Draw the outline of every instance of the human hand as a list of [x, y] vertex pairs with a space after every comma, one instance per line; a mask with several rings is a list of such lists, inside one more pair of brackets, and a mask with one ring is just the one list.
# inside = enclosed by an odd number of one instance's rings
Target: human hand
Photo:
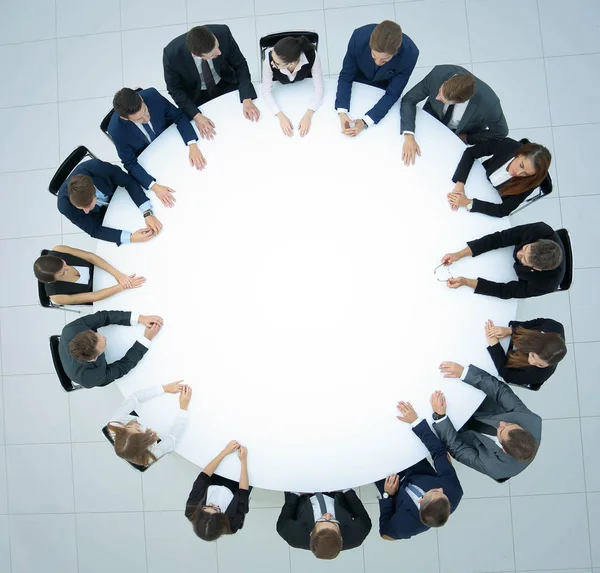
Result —
[[460, 378], [462, 375], [464, 370], [463, 366], [457, 363], [449, 361], [446, 361], [441, 363], [439, 368], [440, 372], [444, 374], [444, 378]]
[[394, 474], [387, 477], [384, 484], [384, 492], [388, 493], [390, 496], [394, 496], [397, 492], [399, 488], [399, 484], [400, 480], [397, 474]]
[[401, 415], [396, 417], [402, 421], [411, 424], [416, 420], [417, 420], [418, 416], [412, 405], [408, 402], [401, 401], [397, 403], [397, 408]]
[[339, 117], [341, 126], [341, 132], [344, 133], [347, 128], [352, 120], [349, 117], [346, 113], [338, 113]]
[[450, 253], [446, 254], [442, 257], [441, 262], [444, 266], [449, 266], [456, 262], [462, 258], [462, 256], [461, 252], [456, 252], [454, 253]]
[[405, 165], [407, 166], [411, 164], [414, 165], [416, 157], [416, 155], [421, 155], [420, 148], [416, 141], [415, 136], [412, 134], [404, 133], [404, 142], [402, 150], [402, 159]]
[[192, 393], [192, 388], [188, 385], [182, 385], [182, 387], [179, 398], [180, 408], [182, 410], [187, 410], [191, 399]]
[[304, 137], [309, 131], [311, 126], [311, 122], [314, 111], [308, 109], [300, 121], [298, 126], [300, 137]]
[[354, 137], [364, 130], [365, 126], [365, 121], [361, 119], [354, 121], [354, 127], [347, 126], [344, 130], [344, 134], [349, 136]]
[[151, 188], [155, 193], [165, 207], [171, 207], [175, 205], [176, 199], [171, 195], [176, 192], [172, 188], [158, 184], [159, 183], [154, 183]]
[[240, 460], [243, 464], [247, 462], [247, 448], [241, 445], [238, 449], [238, 456]]
[[176, 394], [181, 392], [183, 388], [184, 385], [182, 384], [183, 380], [179, 380], [179, 381], [174, 382], [163, 385], [163, 389], [165, 393], [169, 393]]
[[198, 112], [193, 119], [195, 124], [199, 132], [201, 137], [204, 139], [212, 140], [216, 135], [215, 124], [208, 118], [202, 114]]
[[154, 215], [150, 215], [144, 218], [144, 220], [147, 226], [147, 227], [151, 229], [155, 235], [158, 235], [162, 229], [162, 224]]
[[444, 395], [441, 391], [437, 390], [431, 395], [430, 401], [432, 408], [434, 412], [440, 415], [446, 415], [446, 400]]
[[511, 336], [512, 334], [512, 327], [503, 327], [497, 326], [490, 320], [487, 322], [490, 323], [490, 335], [500, 339]]
[[135, 273], [131, 275], [128, 275], [132, 282], [132, 286], [129, 288], [138, 288], [142, 286], [146, 281], [145, 277], [141, 276], [137, 277]]
[[452, 210], [458, 210], [459, 207], [466, 207], [472, 200], [463, 193], [465, 192], [452, 192], [447, 194], [447, 198]]
[[467, 285], [467, 280], [466, 278], [461, 276], [462, 277], [449, 278], [446, 283], [448, 288], [455, 289], [462, 287]]
[[142, 324], [148, 327], [156, 323], [160, 326], [162, 326], [164, 321], [160, 316], [154, 315], [140, 315], [138, 319], [138, 323]]
[[288, 137], [292, 137], [293, 133], [293, 126], [291, 121], [281, 112], [277, 114], [282, 132]]
[[461, 134], [457, 134], [457, 135], [461, 140], [462, 141], [466, 144], [467, 142], [467, 134], [463, 133], [459, 133]]
[[145, 242], [153, 238], [154, 234], [152, 229], [146, 228], [142, 228], [131, 234], [130, 241], [132, 243], [138, 243]]
[[236, 441], [232, 439], [225, 447], [222, 451], [223, 455], [228, 455], [234, 452], [239, 448], [240, 448], [240, 444]]
[[488, 346], [493, 346], [498, 344], [499, 339], [491, 333], [492, 329], [496, 328], [491, 320], [487, 320], [484, 326], [484, 330]]
[[152, 340], [153, 340], [160, 331], [162, 327], [162, 324], [156, 323], [150, 324], [152, 325], [146, 327], [144, 333], [144, 337], [151, 341]]
[[207, 163], [205, 158], [198, 147], [196, 143], [193, 143], [188, 146], [189, 148], [189, 159], [190, 165], [194, 167], [198, 170], [202, 170], [206, 167]]
[[129, 289], [133, 287], [133, 280], [132, 280], [134, 275], [127, 275], [119, 271], [117, 271], [113, 276], [121, 286], [125, 289]]
[[253, 122], [258, 121], [260, 116], [260, 112], [250, 98], [243, 100], [243, 113], [245, 118]]

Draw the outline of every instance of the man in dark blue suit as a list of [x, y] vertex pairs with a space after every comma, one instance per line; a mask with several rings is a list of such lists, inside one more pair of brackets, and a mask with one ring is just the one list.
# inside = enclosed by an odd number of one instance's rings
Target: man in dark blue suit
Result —
[[[436, 469], [425, 459], [398, 474], [394, 474], [375, 483], [382, 495], [380, 502], [380, 535], [387, 540], [407, 539], [425, 531], [432, 527], [441, 527], [446, 523], [450, 515], [456, 508], [463, 494], [462, 489], [443, 444], [429, 426], [426, 420], [419, 418], [410, 403], [399, 402], [397, 406], [400, 413], [398, 419], [412, 425], [413, 432], [419, 437], [431, 454]], [[439, 391], [432, 395], [431, 401], [434, 412], [445, 413], [445, 400]]]
[[[70, 221], [92, 237], [121, 245], [122, 243], [145, 242], [160, 232], [162, 225], [154, 215], [151, 202], [137, 182], [117, 166], [97, 159], [93, 159], [79, 164], [61, 187], [58, 194], [58, 209]], [[143, 214], [147, 227], [133, 233], [103, 226], [103, 221], [107, 206], [118, 187], [125, 187], [129, 195]]]
[[[373, 124], [377, 124], [388, 112], [401, 95], [417, 62], [419, 51], [413, 41], [407, 36], [402, 34], [402, 29], [397, 23], [386, 20], [377, 25], [371, 24], [360, 27], [353, 32], [343, 62], [343, 67], [339, 75], [335, 106], [340, 118], [343, 133], [353, 137]], [[354, 121], [349, 118], [352, 82], [358, 82], [384, 89], [385, 93], [375, 106], [360, 119]]]
[[174, 205], [173, 189], [158, 183], [138, 162], [138, 157], [150, 143], [171, 125], [175, 123], [182, 138], [189, 148], [189, 163], [199, 169], [206, 167], [206, 161], [197, 145], [197, 136], [188, 119], [183, 112], [172, 104], [154, 88], [137, 91], [125, 87], [116, 93], [113, 99], [113, 107], [115, 111], [111, 118], [108, 129], [124, 167], [144, 188], [153, 190], [165, 206], [170, 207]]

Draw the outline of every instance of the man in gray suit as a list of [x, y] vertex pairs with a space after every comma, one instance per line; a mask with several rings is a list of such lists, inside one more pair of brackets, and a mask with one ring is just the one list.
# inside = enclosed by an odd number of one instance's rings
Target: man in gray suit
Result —
[[[87, 388], [107, 385], [126, 374], [133, 369], [146, 353], [152, 341], [163, 325], [163, 319], [158, 316], [147, 316], [141, 315], [134, 317], [131, 312], [117, 311], [100, 311], [78, 319], [65, 326], [60, 337], [59, 348], [59, 354], [61, 362], [65, 371], [72, 381]], [[97, 333], [99, 328], [111, 325], [133, 326], [139, 323], [146, 326], [144, 333], [133, 345], [121, 359], [108, 364], [104, 354], [108, 338]]]
[[400, 108], [401, 122], [401, 132], [405, 138], [402, 155], [405, 165], [414, 164], [416, 154], [420, 155], [420, 149], [415, 138], [416, 103], [428, 98], [423, 109], [442, 122], [458, 135], [462, 141], [471, 145], [492, 140], [500, 140], [508, 136], [508, 128], [499, 99], [490, 87], [467, 70], [457, 65], [438, 65], [420, 82], [402, 97]]
[[477, 410], [461, 430], [457, 432], [451, 421], [446, 415], [446, 403], [442, 393], [438, 392], [440, 398], [433, 414], [434, 423], [433, 427], [449, 453], [458, 461], [500, 482], [505, 481], [523, 471], [535, 457], [541, 440], [541, 418], [529, 410], [506, 383], [500, 381], [488, 373], [472, 365], [466, 367], [452, 362], [443, 362], [440, 368], [446, 378], [459, 378], [468, 384], [483, 391], [487, 396]]

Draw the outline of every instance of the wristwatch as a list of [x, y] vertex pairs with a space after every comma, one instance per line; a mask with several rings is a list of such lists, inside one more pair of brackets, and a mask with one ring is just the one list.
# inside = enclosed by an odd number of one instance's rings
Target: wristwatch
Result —
[[440, 414], [436, 412], [433, 412], [432, 417], [434, 421], [437, 421], [443, 418], [447, 414]]
[[382, 499], [387, 499], [389, 498], [389, 494], [386, 492], [385, 491], [382, 495]]
[[361, 120], [363, 123], [363, 127], [364, 125], [363, 129], [368, 129], [369, 125], [367, 124], [366, 120], [362, 119]]
[[472, 200], [466, 205], [466, 209], [469, 211], [471, 211], [473, 207], [473, 200]]
[[144, 218], [150, 216], [154, 216], [154, 213], [152, 209], [147, 209], [143, 214]]

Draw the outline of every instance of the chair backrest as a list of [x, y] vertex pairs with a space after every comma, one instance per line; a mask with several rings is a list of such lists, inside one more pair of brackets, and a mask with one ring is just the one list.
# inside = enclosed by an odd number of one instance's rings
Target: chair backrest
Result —
[[50, 350], [55, 370], [63, 389], [68, 392], [69, 392], [83, 388], [80, 385], [73, 383], [65, 371], [61, 362], [58, 349], [60, 340], [60, 335], [51, 335], [49, 339]]
[[556, 232], [564, 246], [564, 254], [566, 262], [565, 269], [565, 275], [559, 287], [559, 290], [568, 290], [572, 284], [573, 272], [573, 259], [571, 241], [567, 230], [563, 228], [564, 229], [558, 229]]
[[95, 159], [97, 157], [89, 151], [85, 146], [81, 145], [76, 148], [62, 163], [56, 171], [49, 184], [48, 189], [53, 195], [57, 195], [60, 188], [69, 176], [75, 167], [87, 156]]
[[[38, 293], [39, 301], [40, 305], [44, 308], [51, 308], [53, 305], [47, 293], [45, 288], [45, 284], [38, 280]], [[48, 255], [49, 251], [46, 249], [41, 249], [40, 256]]]
[[259, 42], [261, 53], [261, 61], [264, 60], [266, 50], [272, 47], [281, 39], [288, 36], [296, 37], [305, 36], [309, 42], [314, 45], [316, 51], [318, 48], [319, 36], [317, 32], [305, 31], [288, 31], [286, 32], [280, 32], [271, 34], [261, 37]]
[[[101, 131], [107, 136], [110, 141], [114, 143], [110, 134], [108, 131], [108, 127], [110, 123], [112, 117], [114, 113], [114, 108], [111, 108], [109, 112], [105, 115], [101, 122], [100, 127]], [[137, 92], [142, 91], [144, 88], [139, 87], [134, 89]]]
[[[114, 450], [114, 441], [107, 426], [102, 427], [102, 432], [104, 436], [109, 442], [113, 448]], [[143, 472], [147, 470], [150, 466], [144, 466], [132, 463], [133, 462], [127, 462], [129, 465], [138, 471]]]

